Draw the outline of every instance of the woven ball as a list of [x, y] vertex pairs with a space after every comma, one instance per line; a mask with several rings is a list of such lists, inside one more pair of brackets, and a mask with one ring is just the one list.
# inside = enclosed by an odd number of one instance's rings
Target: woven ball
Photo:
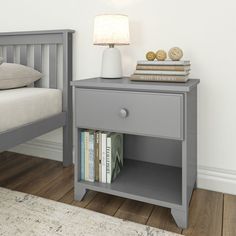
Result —
[[158, 50], [156, 53], [156, 59], [159, 61], [164, 61], [167, 57], [167, 53], [163, 50]]
[[168, 53], [169, 58], [174, 61], [179, 61], [183, 56], [183, 52], [180, 48], [176, 47], [174, 47], [170, 49]]
[[148, 53], [147, 51], [146, 58], [148, 61], [154, 61], [156, 57], [156, 54], [154, 52], [150, 51]]

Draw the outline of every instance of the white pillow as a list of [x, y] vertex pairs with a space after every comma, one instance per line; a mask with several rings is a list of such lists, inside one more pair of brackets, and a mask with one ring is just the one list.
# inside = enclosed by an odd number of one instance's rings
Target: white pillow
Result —
[[33, 68], [18, 64], [12, 63], [2, 63], [0, 66], [0, 89], [8, 89], [22, 87], [27, 86], [38, 80], [42, 77], [42, 74], [38, 71], [33, 69]]
[[4, 58], [0, 57], [0, 66], [2, 64], [4, 60], [2, 59]]

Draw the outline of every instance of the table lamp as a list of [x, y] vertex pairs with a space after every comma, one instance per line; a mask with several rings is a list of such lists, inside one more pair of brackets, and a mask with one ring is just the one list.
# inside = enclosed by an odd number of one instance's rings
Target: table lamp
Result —
[[128, 16], [124, 15], [116, 14], [106, 14], [104, 15], [99, 15], [95, 17], [94, 26], [94, 45], [100, 45], [104, 46], [108, 45], [109, 47], [104, 50], [102, 59], [102, 63], [101, 78], [122, 78], [122, 70], [121, 55], [118, 49], [113, 46], [118, 45], [129, 45], [129, 23]]

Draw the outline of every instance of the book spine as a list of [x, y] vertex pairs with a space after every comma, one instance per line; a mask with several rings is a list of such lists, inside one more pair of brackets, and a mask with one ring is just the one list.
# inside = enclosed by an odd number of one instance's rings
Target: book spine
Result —
[[90, 133], [89, 136], [89, 177], [88, 181], [93, 182], [94, 182], [95, 178], [94, 174], [95, 170], [94, 172], [95, 169], [94, 164], [94, 133]]
[[95, 154], [95, 181], [99, 181], [99, 132], [95, 132], [95, 148], [94, 146]]
[[107, 183], [111, 183], [112, 179], [112, 166], [111, 168], [112, 162], [112, 156], [111, 158], [112, 153], [111, 150], [112, 152], [111, 147], [112, 149], [111, 144], [111, 137], [107, 137], [107, 141], [106, 154], [106, 175]]
[[153, 81], [170, 82], [186, 82], [188, 80], [188, 76], [173, 76], [157, 75], [137, 75], [133, 74], [133, 76], [132, 74], [130, 78], [131, 80], [142, 81]]
[[180, 75], [184, 76], [190, 73], [188, 72], [190, 71], [162, 71], [158, 70], [160, 71], [154, 70], [137, 70], [133, 73], [135, 74], [152, 75], [169, 75], [173, 76], [176, 75]]
[[176, 66], [162, 65], [164, 66], [158, 65], [137, 65], [136, 68], [136, 70], [155, 70], [160, 71], [158, 70], [165, 71], [186, 71], [190, 70], [190, 66], [181, 66], [183, 65]]
[[89, 179], [89, 133], [87, 130], [85, 133], [85, 180], [88, 181]]
[[81, 133], [81, 147], [80, 162], [80, 168], [81, 166], [80, 171], [81, 169], [80, 176], [81, 180], [85, 180], [85, 133], [83, 130]]
[[106, 143], [107, 135], [106, 133], [102, 133], [102, 182], [105, 183], [106, 183]]
[[99, 182], [102, 182], [102, 134], [103, 133], [99, 132]]

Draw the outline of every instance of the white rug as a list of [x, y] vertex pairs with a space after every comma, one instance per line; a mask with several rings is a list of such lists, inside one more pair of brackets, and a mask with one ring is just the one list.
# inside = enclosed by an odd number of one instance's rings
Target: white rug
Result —
[[105, 215], [88, 210], [73, 206], [26, 194], [15, 191], [12, 191], [4, 188], [0, 188], [0, 235], [3, 236], [55, 236], [124, 236], [175, 236], [179, 235], [143, 225], [134, 223]]

